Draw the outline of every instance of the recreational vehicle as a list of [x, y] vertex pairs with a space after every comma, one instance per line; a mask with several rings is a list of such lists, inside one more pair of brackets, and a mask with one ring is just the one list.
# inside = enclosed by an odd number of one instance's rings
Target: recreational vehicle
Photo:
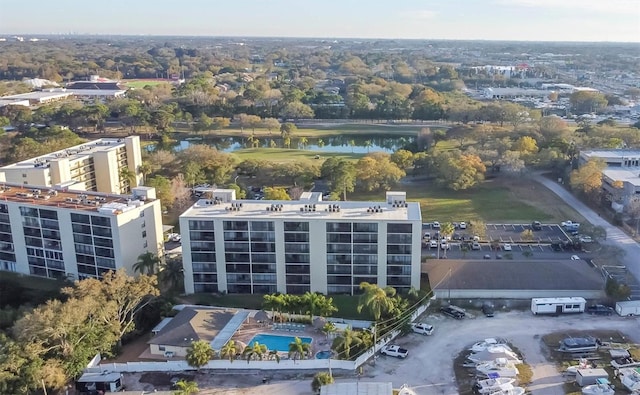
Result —
[[640, 300], [635, 300], [633, 301], [625, 301], [617, 302], [615, 310], [621, 316], [640, 316]]
[[558, 298], [533, 298], [531, 304], [531, 310], [534, 315], [541, 314], [556, 314], [577, 313], [581, 313], [585, 311], [586, 300], [581, 297], [562, 297]]
[[76, 382], [76, 390], [78, 390], [80, 394], [92, 394], [110, 392], [117, 392], [122, 391], [124, 387], [121, 373], [101, 372], [103, 373], [96, 372], [98, 373], [84, 373]]

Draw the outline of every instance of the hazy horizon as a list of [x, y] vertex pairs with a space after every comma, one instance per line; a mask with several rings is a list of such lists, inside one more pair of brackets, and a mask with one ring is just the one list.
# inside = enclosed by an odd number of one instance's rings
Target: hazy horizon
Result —
[[181, 7], [167, 0], [113, 0], [103, 6], [78, 0], [58, 0], [53, 8], [44, 0], [25, 0], [21, 2], [3, 1], [0, 17], [0, 35], [95, 35], [266, 38], [455, 40], [550, 42], [589, 42], [640, 43], [640, 0], [450, 0], [446, 2], [431, 0], [404, 0], [400, 2], [344, 0], [326, 0], [322, 2], [305, 2], [297, 0], [246, 0], [241, 3], [216, 2], [204, 0], [190, 0]]

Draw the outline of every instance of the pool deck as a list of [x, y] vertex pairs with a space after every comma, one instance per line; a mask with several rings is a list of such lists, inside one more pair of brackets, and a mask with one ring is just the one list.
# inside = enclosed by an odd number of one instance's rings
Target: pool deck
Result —
[[[258, 334], [265, 334], [298, 337], [308, 337], [312, 338], [311, 347], [311, 354], [313, 359], [318, 351], [329, 350], [333, 340], [328, 340], [326, 335], [319, 330], [315, 328], [310, 324], [306, 324], [303, 330], [292, 331], [282, 330], [274, 330], [272, 320], [264, 321], [257, 320], [251, 316], [244, 321], [244, 322], [233, 335], [230, 339], [237, 342], [241, 342], [247, 345], [254, 336]], [[174, 356], [176, 357], [167, 357], [155, 354], [151, 354], [149, 346], [144, 343], [144, 350], [139, 354], [137, 358], [128, 358], [128, 361], [137, 361], [154, 360], [159, 361], [184, 360], [184, 357]], [[288, 359], [288, 352], [279, 352], [280, 359]]]
[[[332, 341], [327, 339], [326, 335], [319, 330], [315, 328], [310, 324], [305, 325], [304, 330], [299, 331], [276, 330], [272, 329], [273, 324], [269, 322], [258, 322], [250, 317], [239, 329], [232, 338], [232, 340], [241, 342], [247, 345], [252, 338], [258, 334], [265, 334], [296, 337], [308, 337], [312, 338], [311, 346], [312, 350], [311, 355], [315, 355], [318, 351], [329, 350], [331, 346]], [[279, 352], [282, 358], [286, 360], [287, 352]]]

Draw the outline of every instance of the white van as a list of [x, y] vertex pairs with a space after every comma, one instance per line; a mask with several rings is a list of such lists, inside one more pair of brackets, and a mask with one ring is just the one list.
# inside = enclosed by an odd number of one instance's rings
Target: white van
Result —
[[422, 323], [414, 323], [413, 325], [412, 323], [412, 328], [413, 332], [429, 336], [433, 334], [434, 328], [433, 326], [428, 324]]

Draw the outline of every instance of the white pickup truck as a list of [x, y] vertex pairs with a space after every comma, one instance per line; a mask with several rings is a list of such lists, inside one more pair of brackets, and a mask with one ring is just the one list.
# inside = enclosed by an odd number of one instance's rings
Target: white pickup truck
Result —
[[396, 345], [387, 345], [380, 350], [381, 354], [394, 357], [403, 359], [407, 357], [408, 353], [408, 350]]
[[570, 220], [565, 221], [561, 222], [561, 226], [565, 228], [566, 229], [577, 229], [580, 227], [580, 223], [574, 222]]

